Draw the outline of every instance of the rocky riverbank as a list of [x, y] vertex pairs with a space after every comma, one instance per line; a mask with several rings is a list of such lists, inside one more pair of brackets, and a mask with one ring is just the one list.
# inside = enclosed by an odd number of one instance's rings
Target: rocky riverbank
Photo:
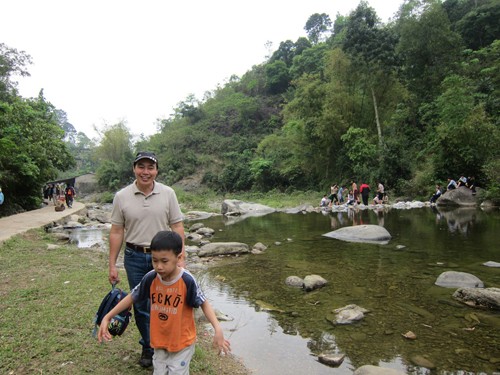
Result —
[[[251, 244], [239, 243], [237, 238], [232, 242], [213, 242], [214, 236], [214, 230], [205, 226], [202, 220], [215, 215], [225, 215], [228, 220], [243, 220], [247, 217], [263, 215], [278, 211], [268, 207], [240, 201], [225, 200], [220, 214], [197, 211], [186, 212], [186, 219], [187, 260], [188, 268], [194, 272], [202, 268], [208, 267], [219, 259], [238, 255], [255, 256], [267, 250], [266, 245], [259, 243]], [[500, 290], [493, 288], [485, 288], [474, 275], [464, 275], [460, 273], [445, 274], [436, 279], [436, 285], [446, 288], [451, 288], [450, 292], [457, 301], [476, 308], [500, 309]], [[86, 211], [69, 218], [67, 222], [46, 229], [57, 234], [63, 241], [66, 232], [70, 229], [90, 227], [98, 227], [104, 229], [109, 228], [109, 207], [102, 207], [98, 205], [88, 205]], [[325, 318], [333, 324], [351, 324], [362, 319], [369, 311], [360, 306], [354, 305], [349, 305], [335, 311], [334, 315]], [[285, 283], [290, 286], [302, 288], [306, 293], [321, 287], [326, 284], [329, 280], [318, 279], [319, 275], [308, 275], [303, 279], [291, 274]], [[400, 202], [393, 205], [382, 207], [386, 209], [403, 209], [425, 207], [429, 205], [423, 202]], [[303, 205], [295, 208], [280, 210], [290, 214], [304, 214], [310, 212], [325, 212], [316, 207]], [[354, 207], [335, 207], [334, 210], [377, 209], [376, 205], [365, 207], [361, 205]], [[361, 374], [376, 374], [379, 368], [368, 368], [364, 366], [359, 369]], [[323, 363], [334, 360], [342, 362], [340, 358], [330, 358], [327, 352], [321, 356]], [[408, 332], [402, 335], [409, 340], [415, 339], [413, 332]], [[488, 262], [483, 265], [490, 267], [500, 267], [496, 262]], [[424, 367], [432, 368], [433, 364], [418, 362]], [[272, 312], [272, 305], [264, 307]], [[341, 240], [350, 240], [343, 238], [337, 238]], [[106, 251], [106, 245], [101, 250]], [[360, 234], [357, 230], [356, 237]]]

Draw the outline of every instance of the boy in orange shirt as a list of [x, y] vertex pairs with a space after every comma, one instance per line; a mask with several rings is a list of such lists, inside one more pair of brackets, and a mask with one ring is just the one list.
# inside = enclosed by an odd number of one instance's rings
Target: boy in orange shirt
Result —
[[154, 349], [153, 363], [155, 375], [166, 374], [172, 375], [189, 374], [189, 365], [195, 350], [196, 332], [193, 308], [201, 307], [204, 314], [215, 330], [214, 337], [214, 345], [221, 351], [227, 354], [230, 350], [230, 343], [225, 338], [214, 311], [196, 281], [193, 275], [178, 265], [182, 257], [182, 239], [175, 231], [160, 231], [153, 238], [150, 245], [153, 265], [154, 269], [145, 275], [140, 283], [103, 318], [99, 328], [98, 337], [99, 342], [110, 341], [112, 337], [108, 330], [108, 326], [111, 318], [123, 311], [130, 308], [134, 302], [150, 299], [150, 327], [151, 345]]

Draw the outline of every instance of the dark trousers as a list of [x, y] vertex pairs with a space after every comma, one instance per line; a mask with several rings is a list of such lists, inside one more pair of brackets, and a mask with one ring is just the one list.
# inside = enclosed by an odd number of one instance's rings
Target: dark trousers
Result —
[[[132, 290], [135, 286], [139, 284], [145, 274], [153, 269], [152, 263], [151, 253], [142, 253], [126, 247], [124, 257], [124, 264], [129, 284], [130, 290]], [[142, 338], [139, 342], [144, 348], [150, 348], [150, 311], [149, 300], [133, 304], [136, 324]]]

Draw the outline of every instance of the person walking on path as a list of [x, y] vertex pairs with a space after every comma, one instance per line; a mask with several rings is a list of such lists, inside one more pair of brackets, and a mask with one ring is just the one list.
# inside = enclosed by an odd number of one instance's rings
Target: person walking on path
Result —
[[150, 333], [151, 344], [154, 349], [153, 367], [155, 375], [182, 374], [189, 374], [190, 362], [195, 351], [196, 329], [193, 309], [200, 307], [214, 329], [213, 345], [226, 355], [230, 352], [230, 343], [225, 338], [221, 327], [214, 311], [193, 275], [178, 265], [182, 259], [183, 240], [177, 233], [170, 231], [160, 231], [151, 239], [151, 253], [154, 270], [147, 273], [138, 285], [103, 318], [99, 328], [98, 337], [99, 342], [109, 341], [113, 338], [107, 329], [111, 318], [141, 301], [150, 301], [151, 329]]
[[[184, 246], [184, 233], [183, 218], [175, 192], [172, 188], [156, 181], [158, 173], [158, 160], [155, 154], [151, 152], [138, 152], [132, 166], [136, 178], [134, 182], [116, 193], [113, 202], [113, 207], [111, 217], [111, 227], [109, 237], [109, 282], [113, 284], [120, 281], [116, 264], [119, 253], [123, 243], [125, 241], [124, 264], [129, 284], [131, 290], [140, 283], [144, 275], [153, 269], [150, 247], [151, 240], [158, 231], [171, 230], [179, 234], [183, 242], [180, 264], [184, 268], [185, 253]], [[140, 343], [143, 348], [139, 362], [142, 367], [148, 367], [152, 365], [153, 350], [150, 344], [150, 325], [149, 304], [147, 300], [134, 303], [135, 322], [141, 335]]]
[[65, 195], [66, 205], [70, 208], [72, 207], [73, 201], [76, 194], [75, 195], [75, 190], [72, 185], [68, 185], [65, 190]]

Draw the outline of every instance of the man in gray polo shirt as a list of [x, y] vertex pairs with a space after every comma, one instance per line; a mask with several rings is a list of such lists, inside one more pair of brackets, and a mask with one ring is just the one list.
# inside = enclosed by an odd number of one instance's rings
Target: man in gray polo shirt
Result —
[[[184, 233], [183, 218], [174, 189], [155, 181], [158, 174], [158, 160], [155, 154], [151, 152], [139, 152], [134, 160], [133, 169], [136, 178], [134, 182], [116, 193], [113, 203], [109, 241], [110, 248], [109, 259], [109, 280], [111, 284], [120, 282], [116, 262], [122, 245], [125, 239], [124, 265], [131, 290], [138, 284], [146, 273], [153, 269], [151, 255], [149, 248], [151, 240], [159, 231], [170, 230], [177, 232], [184, 241]], [[141, 335], [142, 354], [139, 363], [144, 367], [150, 367], [152, 363], [153, 350], [150, 345], [149, 320], [149, 301], [144, 303], [134, 304], [135, 321]], [[182, 266], [184, 266], [185, 252], [183, 241], [183, 259]]]

